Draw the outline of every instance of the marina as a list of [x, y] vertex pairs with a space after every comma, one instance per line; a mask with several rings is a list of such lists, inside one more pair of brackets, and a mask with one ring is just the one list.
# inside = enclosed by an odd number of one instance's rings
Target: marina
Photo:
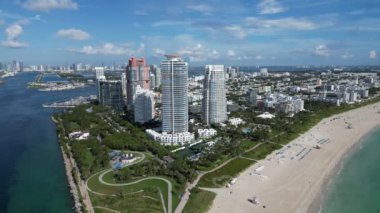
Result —
[[69, 100], [63, 101], [59, 101], [48, 104], [42, 104], [43, 107], [48, 108], [72, 108], [76, 106], [92, 103], [90, 102], [96, 100], [96, 95], [91, 95], [89, 96], [80, 96], [76, 98], [73, 98]]

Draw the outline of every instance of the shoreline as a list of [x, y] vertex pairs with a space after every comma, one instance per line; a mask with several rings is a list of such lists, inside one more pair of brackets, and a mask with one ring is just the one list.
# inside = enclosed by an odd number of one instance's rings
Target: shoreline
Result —
[[71, 171], [69, 170], [71, 169], [69, 160], [63, 150], [62, 146], [60, 144], [60, 147], [62, 155], [64, 162], [67, 180], [70, 191], [71, 197], [72, 197], [74, 202], [74, 207], [72, 208], [76, 211], [74, 212], [81, 213], [82, 211], [82, 205], [79, 198], [78, 193], [79, 195], [78, 190], [75, 183], [74, 178]]
[[[66, 176], [67, 178], [68, 186], [70, 190], [70, 194], [73, 199], [74, 204], [73, 208], [76, 213], [82, 213], [83, 211], [88, 212], [94, 212], [92, 204], [88, 194], [87, 189], [84, 185], [84, 181], [81, 180], [78, 168], [76, 166], [75, 160], [71, 157], [66, 155], [63, 146], [59, 141], [59, 138], [57, 134], [57, 138], [61, 152], [65, 169]], [[52, 121], [57, 125], [59, 124], [59, 120], [58, 122], [54, 117], [55, 116], [51, 116]], [[74, 176], [75, 175], [77, 176], [76, 180]], [[74, 171], [76, 171], [75, 174], [74, 173], [73, 175]]]
[[334, 181], [338, 176], [348, 160], [356, 153], [360, 150], [360, 148], [369, 136], [373, 134], [376, 130], [380, 129], [380, 124], [379, 124], [366, 133], [355, 143], [349, 148], [336, 165], [324, 179], [323, 183], [320, 190], [315, 196], [314, 200], [311, 203], [307, 212], [308, 213], [312, 213], [321, 212], [325, 201], [327, 201], [323, 197], [328, 195], [330, 188], [329, 188]]
[[[223, 188], [211, 190], [218, 193], [209, 212], [318, 212], [323, 204], [323, 196], [326, 195], [329, 185], [337, 175], [345, 161], [349, 158], [373, 131], [380, 127], [380, 115], [377, 111], [380, 107], [380, 102], [379, 102], [328, 117], [322, 120], [317, 124], [281, 149], [273, 152], [265, 159], [259, 161], [240, 174], [237, 178], [237, 182], [233, 187], [228, 189]], [[260, 205], [254, 205], [246, 200], [256, 195], [260, 201]], [[258, 175], [252, 174], [259, 165], [265, 167]], [[321, 149], [315, 149], [315, 145], [320, 144]]]

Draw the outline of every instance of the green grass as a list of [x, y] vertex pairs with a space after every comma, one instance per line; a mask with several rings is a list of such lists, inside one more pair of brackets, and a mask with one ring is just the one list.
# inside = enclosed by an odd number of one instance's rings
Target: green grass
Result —
[[254, 163], [254, 161], [246, 159], [238, 158], [233, 160], [219, 169], [213, 172], [208, 173], [201, 178], [198, 184], [199, 187], [217, 188], [224, 187], [227, 183], [229, 181], [234, 177]]
[[69, 125], [69, 131], [80, 130], [81, 128], [81, 127], [78, 123], [74, 122], [70, 122]]
[[[165, 207], [167, 204], [167, 195], [168, 191], [167, 184], [160, 180], [149, 180], [143, 181], [139, 183], [127, 186], [110, 186], [101, 184], [98, 180], [100, 173], [91, 178], [88, 183], [90, 189], [99, 193], [105, 194], [108, 196], [103, 196], [94, 194], [90, 192], [92, 202], [94, 206], [100, 206], [105, 207], [116, 210], [125, 210], [121, 212], [142, 212], [138, 209], [140, 208], [155, 212], [163, 212], [161, 200], [157, 189], [159, 188], [163, 195], [165, 202]], [[138, 192], [142, 190], [144, 192]]]
[[192, 189], [190, 197], [183, 210], [182, 213], [204, 213], [208, 211], [211, 206], [213, 201], [215, 198], [216, 194], [212, 192], [207, 191], [198, 189], [199, 188], [195, 188], [193, 189]]
[[262, 144], [253, 150], [244, 154], [243, 156], [249, 158], [256, 159], [254, 160], [259, 160], [263, 159], [269, 154], [275, 150], [282, 148], [282, 146], [274, 144], [264, 143], [266, 144]]
[[[154, 191], [158, 188], [160, 189], [163, 195], [165, 202], [165, 206], [167, 206], [168, 191], [168, 187], [165, 181], [159, 180], [145, 180], [141, 182], [132, 185], [122, 186], [110, 186], [102, 184], [98, 181], [100, 174], [97, 174], [88, 180], [88, 185], [90, 189], [96, 192], [109, 195], [126, 194], [136, 192], [141, 190], [148, 191]], [[173, 187], [172, 192], [172, 209], [175, 209], [180, 201], [179, 198], [183, 191], [183, 187], [170, 178], [163, 177], [171, 181]], [[105, 177], [112, 178], [112, 172], [106, 174], [103, 179], [108, 182], [112, 183], [116, 182], [114, 180], [108, 181]], [[134, 203], [128, 203], [131, 201], [126, 200], [125, 202], [131, 205]], [[160, 199], [158, 192], [157, 194], [157, 199]], [[90, 192], [93, 196], [97, 197], [99, 195], [95, 195]], [[137, 178], [133, 181], [140, 179], [141, 178]], [[161, 206], [161, 199], [160, 204]], [[138, 195], [141, 196], [143, 195]]]
[[[152, 190], [148, 191], [145, 191], [132, 194], [126, 194], [114, 196], [105, 196], [97, 195], [90, 193], [90, 197], [93, 204], [93, 206], [99, 206], [108, 208], [113, 210], [120, 211], [123, 213], [136, 212], [163, 212], [161, 201], [157, 190]], [[111, 212], [103, 209], [95, 209], [95, 213], [104, 212]]]
[[257, 141], [247, 140], [249, 139], [244, 139], [240, 142], [239, 147], [242, 150], [247, 150], [253, 147], [259, 143]]

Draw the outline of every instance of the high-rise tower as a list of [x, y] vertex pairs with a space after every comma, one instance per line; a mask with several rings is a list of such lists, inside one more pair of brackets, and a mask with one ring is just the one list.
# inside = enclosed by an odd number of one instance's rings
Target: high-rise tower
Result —
[[161, 72], [162, 80], [161, 84], [162, 88], [162, 115], [163, 127], [162, 131], [169, 133], [182, 133], [188, 131], [188, 66], [187, 62], [183, 61], [179, 56], [170, 55], [166, 55], [166, 60], [161, 61]]
[[126, 69], [127, 89], [127, 105], [129, 109], [133, 109], [134, 97], [134, 93], [135, 95], [137, 85], [138, 85], [143, 89], [149, 89], [149, 68], [144, 58], [133, 58], [133, 57], [129, 59], [129, 63]]
[[225, 93], [225, 80], [224, 65], [207, 65], [205, 68], [205, 73], [203, 93], [202, 108], [202, 118], [206, 123], [207, 125], [220, 123], [225, 121], [227, 118], [226, 91]]

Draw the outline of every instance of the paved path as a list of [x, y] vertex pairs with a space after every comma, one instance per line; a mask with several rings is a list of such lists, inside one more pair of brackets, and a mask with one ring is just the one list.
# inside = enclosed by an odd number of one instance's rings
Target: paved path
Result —
[[172, 213], [172, 183], [168, 180], [164, 178], [158, 177], [149, 177], [145, 178], [135, 181], [127, 183], [109, 183], [104, 181], [103, 178], [104, 175], [110, 171], [106, 171], [99, 176], [99, 180], [102, 184], [112, 186], [126, 186], [136, 184], [143, 181], [148, 180], [161, 180], [167, 183], [168, 187], [168, 211], [166, 212], [171, 213]]
[[[219, 169], [227, 164], [231, 161], [237, 158], [237, 156], [226, 161], [220, 165], [208, 171], [199, 173], [196, 179], [193, 183], [187, 183], [187, 188], [186, 186], [185, 192], [180, 201], [180, 202], [175, 210], [175, 213], [181, 213], [189, 199], [191, 192], [190, 194], [191, 189], [192, 189], [197, 185], [199, 181], [204, 175], [208, 173], [213, 172]], [[262, 143], [258, 143], [253, 147], [245, 151], [244, 153], [251, 151], [261, 145], [262, 145]]]
[[[164, 178], [160, 177], [148, 177], [131, 182], [127, 183], [109, 183], [103, 180], [104, 176], [108, 173], [113, 171], [112, 169], [108, 169], [96, 173], [91, 176], [87, 179], [86, 184], [87, 190], [95, 194], [100, 195], [107, 195], [91, 190], [88, 186], [88, 180], [99, 174], [100, 174], [99, 179], [98, 177], [99, 182], [105, 185], [114, 186], [126, 186], [131, 185], [147, 180], [160, 180], [166, 182], [168, 186], [168, 202], [167, 213], [172, 213], [172, 183], [168, 180]], [[134, 152], [143, 155], [140, 159], [127, 165], [127, 166], [131, 166], [137, 164], [141, 162], [145, 159], [145, 154], [138, 152]], [[164, 205], [163, 207], [166, 213], [166, 209]]]

